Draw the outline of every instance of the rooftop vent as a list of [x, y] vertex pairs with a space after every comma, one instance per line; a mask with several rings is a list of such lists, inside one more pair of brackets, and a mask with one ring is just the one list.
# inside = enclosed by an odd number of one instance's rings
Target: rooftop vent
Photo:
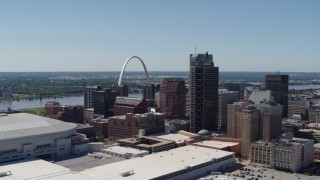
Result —
[[129, 170], [131, 171], [126, 171], [119, 174], [123, 177], [126, 177], [134, 174], [133, 170]]
[[0, 117], [4, 116], [8, 116], [7, 115], [6, 113], [0, 113]]

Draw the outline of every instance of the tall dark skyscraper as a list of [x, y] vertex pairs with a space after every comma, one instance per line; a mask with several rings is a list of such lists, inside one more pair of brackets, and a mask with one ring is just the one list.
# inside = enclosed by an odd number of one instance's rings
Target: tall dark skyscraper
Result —
[[265, 88], [272, 91], [272, 94], [276, 103], [283, 105], [282, 119], [283, 118], [287, 118], [288, 112], [288, 88], [289, 76], [287, 75], [273, 74], [275, 75], [266, 75], [265, 78]]
[[202, 53], [190, 54], [190, 70], [189, 85], [191, 105], [190, 120], [190, 132], [196, 133], [202, 129], [211, 130], [217, 130], [218, 104], [218, 92], [219, 72], [219, 68], [214, 66], [213, 60], [213, 56], [207, 53]]

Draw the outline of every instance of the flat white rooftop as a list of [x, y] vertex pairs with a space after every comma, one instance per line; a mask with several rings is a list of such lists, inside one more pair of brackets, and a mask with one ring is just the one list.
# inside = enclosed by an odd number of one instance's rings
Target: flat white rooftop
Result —
[[156, 136], [156, 137], [168, 140], [175, 141], [177, 143], [182, 143], [186, 140], [190, 139], [190, 137], [180, 134], [168, 134], [164, 135], [160, 135]]
[[29, 179], [27, 180], [44, 179], [57, 179], [55, 180], [64, 179], [71, 179], [84, 180], [91, 179], [93, 178], [86, 175], [77, 173], [71, 171], [67, 168], [42, 160], [26, 160], [24, 161], [16, 161], [14, 162], [1, 164], [0, 169], [0, 173], [10, 171], [11, 175], [1, 177], [0, 176], [1, 180], [24, 180]]
[[[1, 180], [17, 180], [26, 179], [31, 180], [48, 179], [53, 180], [70, 179], [85, 180], [89, 179], [93, 180], [110, 179], [127, 179], [138, 180], [149, 179], [161, 176], [201, 164], [212, 161], [214, 159], [218, 159], [224, 157], [233, 155], [233, 153], [229, 152], [194, 146], [186, 146], [174, 149], [137, 158], [122, 161], [100, 166], [82, 171], [83, 172], [73, 172], [69, 169], [43, 160], [28, 160], [1, 164], [0, 169], [0, 173], [8, 171], [11, 171], [12, 175], [1, 177]], [[120, 174], [126, 172], [134, 172], [130, 176], [124, 177]]]
[[148, 153], [149, 155], [149, 151], [141, 150], [132, 148], [117, 146], [112, 146], [104, 149], [102, 149], [102, 151], [105, 150], [109, 151], [110, 152], [114, 152], [120, 154], [126, 154], [128, 153], [133, 154]]
[[25, 138], [29, 136], [42, 135], [50, 134], [53, 133], [57, 133], [72, 130], [76, 128], [76, 124], [68, 123], [62, 121], [30, 114], [24, 113], [15, 113], [13, 114], [9, 114], [0, 116], [0, 141], [12, 139], [17, 138]]
[[200, 141], [202, 142], [193, 143], [196, 145], [201, 145], [209, 147], [221, 149], [224, 148], [234, 146], [240, 143], [229, 142], [215, 141]]
[[[217, 158], [216, 159], [228, 156], [234, 154], [231, 152], [229, 152], [194, 146], [185, 146], [183, 147], [174, 149], [167, 151], [156, 153], [142, 157], [127, 160], [109, 164], [89, 169], [82, 172], [81, 173], [98, 179], [102, 177], [105, 179], [140, 179], [138, 180], [146, 179], [150, 179], [168, 174], [185, 169], [185, 168], [194, 166], [208, 162], [212, 161], [213, 158]], [[121, 176], [119, 173], [128, 172], [132, 170], [133, 174], [126, 177]]]

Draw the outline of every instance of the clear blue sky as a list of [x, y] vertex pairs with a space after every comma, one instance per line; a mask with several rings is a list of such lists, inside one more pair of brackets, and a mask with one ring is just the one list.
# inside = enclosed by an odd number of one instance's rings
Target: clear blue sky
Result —
[[[125, 60], [132, 55], [140, 56], [145, 62], [150, 71], [188, 71], [189, 65], [189, 54], [193, 53], [196, 45], [198, 51], [207, 51], [213, 54], [215, 65], [219, 66], [221, 71], [304, 71], [318, 72], [320, 65], [320, 0], [256, 0], [250, 1], [229, 0], [225, 1], [205, 0], [159, 0], [155, 1], [147, 0], [47, 0], [1, 0], [0, 5], [0, 71], [120, 71]], [[128, 66], [127, 70], [142, 70], [142, 66], [138, 62], [132, 61]]]

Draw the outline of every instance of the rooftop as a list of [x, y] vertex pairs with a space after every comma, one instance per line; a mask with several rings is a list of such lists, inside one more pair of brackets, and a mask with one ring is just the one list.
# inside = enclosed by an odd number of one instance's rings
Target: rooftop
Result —
[[115, 163], [105, 165], [86, 170], [80, 173], [96, 178], [113, 179], [121, 179], [125, 178], [120, 173], [131, 171], [133, 172], [128, 176], [124, 179], [150, 179], [161, 176], [188, 168], [208, 162], [212, 161], [213, 158], [218, 159], [224, 157], [233, 155], [233, 153], [229, 152], [200, 147], [190, 146], [185, 146], [183, 147], [174, 149], [145, 156], [144, 157], [131, 159]]
[[[214, 159], [218, 159], [229, 156], [230, 158], [234, 160], [233, 153], [229, 152], [200, 147], [190, 146], [185, 146], [183, 147], [174, 149], [141, 157], [108, 164], [92, 168], [90, 168], [80, 172], [74, 172], [67, 168], [42, 160], [26, 160], [24, 161], [1, 164], [0, 168], [0, 172], [11, 171], [11, 175], [2, 177], [1, 180], [36, 179], [51, 179], [55, 180], [66, 179], [70, 179], [85, 180], [90, 179], [94, 180], [103, 179], [150, 179], [168, 174], [189, 168], [212, 161]], [[128, 176], [123, 176], [126, 172], [130, 172]]]
[[257, 108], [265, 109], [266, 108], [281, 107], [281, 105], [270, 101], [268, 102], [261, 102], [258, 104], [253, 105]]
[[[149, 136], [140, 136], [142, 137], [133, 138], [119, 139], [118, 142], [120, 142], [132, 144], [138, 144], [135, 146], [149, 148], [161, 146], [163, 145], [172, 143], [173, 141], [168, 140], [155, 137]], [[150, 140], [154, 143], [150, 144], [144, 144], [142, 140]]]
[[186, 140], [190, 139], [190, 137], [185, 135], [180, 134], [176, 133], [178, 134], [171, 134], [159, 135], [156, 137], [163, 139], [174, 141], [177, 143], [182, 143]]
[[216, 148], [220, 149], [233, 146], [237, 145], [240, 143], [229, 142], [215, 141], [211, 140], [213, 141], [203, 141], [195, 143], [193, 144], [198, 145], [200, 145], [209, 147]]
[[25, 113], [18, 113], [14, 114], [9, 114], [0, 116], [0, 141], [2, 141], [17, 138], [25, 138], [29, 136], [43, 135], [68, 131], [75, 129], [76, 125], [71, 123], [67, 123], [62, 121], [44, 117], [39, 116]]
[[119, 154], [126, 154], [128, 153], [133, 154], [148, 153], [150, 152], [148, 151], [142, 150], [126, 147], [116, 146], [112, 146], [104, 149], [102, 149], [102, 151], [105, 150], [115, 152]]

